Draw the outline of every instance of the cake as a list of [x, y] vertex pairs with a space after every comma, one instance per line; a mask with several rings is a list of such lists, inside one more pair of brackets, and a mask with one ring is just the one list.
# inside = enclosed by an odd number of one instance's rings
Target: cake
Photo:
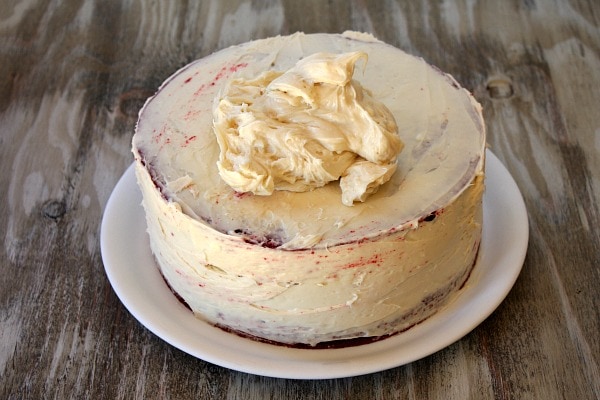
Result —
[[227, 48], [188, 64], [166, 80], [141, 110], [132, 143], [137, 181], [142, 193], [151, 249], [164, 280], [200, 320], [238, 334], [267, 342], [300, 347], [345, 346], [389, 337], [424, 321], [459, 295], [476, 263], [482, 234], [482, 196], [484, 188], [485, 132], [480, 105], [450, 76], [414, 57], [365, 33], [347, 32], [340, 34], [295, 34], [258, 40]]

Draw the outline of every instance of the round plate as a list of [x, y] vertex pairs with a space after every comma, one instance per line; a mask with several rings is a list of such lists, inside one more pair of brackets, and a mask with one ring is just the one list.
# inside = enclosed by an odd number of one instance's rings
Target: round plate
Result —
[[469, 280], [456, 299], [432, 317], [403, 333], [374, 343], [339, 349], [298, 349], [262, 343], [227, 333], [198, 319], [175, 298], [162, 279], [149, 247], [144, 211], [141, 205], [141, 195], [136, 182], [133, 165], [129, 167], [116, 186], [107, 204], [101, 225], [101, 250], [106, 272], [114, 291], [133, 316], [156, 335], [172, 345], [198, 358], [231, 369], [265, 376], [300, 379], [321, 379], [354, 376], [384, 370], [411, 362], [429, 355], [457, 341], [472, 330], [493, 312], [506, 296], [516, 280], [524, 260], [528, 242], [528, 223], [526, 210], [520, 191], [509, 173], [494, 154], [488, 150], [486, 164], [486, 191], [484, 195], [484, 216], [483, 235], [479, 258]]

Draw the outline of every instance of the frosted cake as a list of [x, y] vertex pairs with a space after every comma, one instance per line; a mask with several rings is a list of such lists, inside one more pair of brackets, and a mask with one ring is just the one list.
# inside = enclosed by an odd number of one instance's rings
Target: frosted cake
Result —
[[344, 346], [384, 338], [405, 330], [431, 316], [459, 293], [476, 262], [482, 234], [482, 197], [484, 186], [485, 128], [479, 104], [453, 78], [421, 60], [366, 34], [347, 32], [343, 34], [296, 34], [259, 40], [230, 47], [189, 64], [171, 76], [141, 110], [133, 140], [136, 176], [142, 193], [151, 248], [165, 281], [200, 319], [230, 331], [260, 340], [294, 346]]

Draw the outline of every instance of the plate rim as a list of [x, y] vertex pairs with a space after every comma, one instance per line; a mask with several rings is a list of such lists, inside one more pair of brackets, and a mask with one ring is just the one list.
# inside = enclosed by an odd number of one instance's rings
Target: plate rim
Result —
[[[486, 150], [486, 190], [484, 194], [484, 218], [481, 250], [472, 274], [459, 296], [433, 316], [407, 331], [383, 340], [359, 346], [336, 349], [300, 349], [263, 343], [226, 332], [194, 317], [172, 294], [162, 279], [150, 252], [144, 213], [141, 204], [141, 194], [135, 180], [133, 164], [128, 167], [111, 193], [102, 217], [100, 237], [101, 251], [105, 272], [113, 289], [122, 303], [141, 324], [167, 343], [197, 358], [233, 370], [270, 377], [294, 379], [328, 379], [355, 376], [376, 372], [407, 364], [430, 355], [461, 339], [493, 313], [506, 297], [516, 281], [524, 263], [529, 239], [529, 227], [526, 207], [516, 182], [501, 162], [490, 150]], [[153, 273], [145, 274], [133, 284], [126, 277], [132, 262], [137, 269], [142, 261], [149, 262], [148, 255], [156, 268]], [[164, 309], [156, 311], [150, 307], [156, 295], [161, 295], [167, 303]], [[500, 246], [492, 247], [491, 242], [499, 237], [513, 245], [498, 252]], [[129, 243], [114, 239], [120, 235], [138, 238]], [[191, 329], [187, 331], [168, 324], [169, 320]], [[434, 333], [444, 327], [443, 335]], [[142, 235], [137, 235], [142, 225]], [[131, 236], [128, 228], [135, 230]], [[494, 270], [489, 264], [493, 262]]]

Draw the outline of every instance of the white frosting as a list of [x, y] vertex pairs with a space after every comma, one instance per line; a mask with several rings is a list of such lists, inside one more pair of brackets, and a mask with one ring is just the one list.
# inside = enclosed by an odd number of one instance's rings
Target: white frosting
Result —
[[[339, 35], [294, 35], [257, 41], [227, 49], [186, 66], [164, 84], [157, 95], [144, 107], [134, 140], [134, 146], [144, 153], [145, 162], [154, 166], [155, 180], [163, 186], [186, 175], [192, 181], [183, 191], [167, 193], [169, 198], [180, 203], [187, 214], [207, 223], [219, 232], [244, 235], [255, 241], [274, 241], [289, 249], [311, 246], [323, 248], [406, 226], [443, 206], [459, 195], [475, 173], [482, 170], [484, 141], [480, 107], [466, 91], [460, 88], [452, 78], [429, 66], [423, 61], [381, 42], [363, 41]], [[365, 51], [368, 55], [368, 62], [358, 74], [362, 85], [370, 90], [373, 96], [390, 110], [398, 125], [398, 133], [405, 146], [397, 160], [397, 169], [392, 178], [364, 203], [357, 203], [352, 207], [340, 207], [341, 190], [338, 184], [330, 184], [308, 192], [275, 191], [271, 196], [240, 195], [222, 180], [218, 173], [219, 147], [213, 132], [213, 103], [229, 80], [236, 78], [249, 79], [269, 70], [280, 71], [292, 68], [301, 57], [322, 51], [337, 52]]]
[[[166, 279], [201, 319], [279, 342], [315, 344], [322, 341], [393, 333], [415, 324], [437, 310], [465, 280], [475, 260], [481, 236], [483, 177], [485, 132], [479, 104], [451, 78], [418, 59], [365, 35], [350, 33], [342, 35], [302, 34], [260, 40], [229, 48], [186, 66], [168, 80], [142, 110], [133, 142], [137, 176], [143, 195], [152, 249]], [[268, 197], [236, 192], [220, 178], [217, 166], [220, 149], [213, 131], [212, 113], [214, 101], [232, 79], [252, 80], [266, 71], [287, 71], [300, 59], [316, 52], [340, 53], [365, 52], [369, 61], [358, 75], [363, 86], [393, 114], [404, 148], [397, 158], [397, 169], [386, 183], [366, 200], [348, 208], [340, 203], [341, 185], [330, 183], [307, 192], [275, 191]]]
[[388, 181], [396, 169], [396, 158], [402, 147], [394, 117], [384, 105], [373, 98], [353, 77], [355, 64], [360, 59], [366, 60], [367, 56], [363, 51], [342, 54], [316, 53], [302, 59], [286, 72], [267, 71], [252, 79], [238, 78], [231, 80], [214, 110], [214, 128], [221, 151], [217, 165], [221, 178], [237, 192], [251, 192], [258, 195], [271, 195], [274, 190], [287, 190], [295, 192], [309, 191], [340, 179], [343, 203], [350, 206], [355, 201], [363, 201], [381, 185]]

